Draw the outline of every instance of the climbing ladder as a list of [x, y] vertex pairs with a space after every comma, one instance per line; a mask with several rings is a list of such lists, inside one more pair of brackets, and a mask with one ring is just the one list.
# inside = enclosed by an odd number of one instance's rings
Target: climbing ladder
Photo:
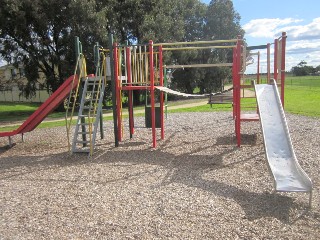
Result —
[[97, 132], [99, 125], [102, 107], [102, 102], [104, 93], [105, 83], [105, 79], [101, 76], [89, 76], [84, 79], [84, 87], [83, 87], [80, 105], [77, 122], [76, 123], [72, 145], [72, 153], [77, 152], [84, 152], [88, 153], [92, 155], [95, 144]]

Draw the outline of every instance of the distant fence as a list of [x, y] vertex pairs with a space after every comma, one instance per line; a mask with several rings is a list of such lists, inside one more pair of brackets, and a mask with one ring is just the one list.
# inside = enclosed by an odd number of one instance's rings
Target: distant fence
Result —
[[28, 98], [28, 99], [21, 95], [20, 96], [21, 93], [18, 87], [13, 86], [12, 88], [8, 89], [0, 89], [0, 101], [3, 102], [32, 102], [41, 103], [45, 101], [50, 95], [48, 94], [46, 90], [36, 90], [36, 94], [31, 98]]

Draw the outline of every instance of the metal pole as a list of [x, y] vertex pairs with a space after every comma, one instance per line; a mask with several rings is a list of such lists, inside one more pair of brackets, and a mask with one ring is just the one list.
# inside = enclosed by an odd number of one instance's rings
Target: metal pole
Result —
[[285, 57], [286, 45], [286, 41], [287, 35], [286, 37], [286, 32], [283, 32], [282, 35], [282, 44], [281, 51], [282, 49], [281, 58], [282, 58], [281, 61], [281, 99], [283, 108], [284, 108], [284, 104], [285, 84], [285, 62], [286, 58]]
[[[99, 44], [97, 41], [94, 47], [94, 62], [96, 69], [96, 76], [98, 76], [102, 73], [101, 69], [100, 60], [99, 48]], [[97, 117], [101, 118], [99, 119], [100, 131], [100, 135], [101, 139], [104, 139], [103, 122], [103, 113], [101, 108], [100, 115]], [[100, 89], [100, 91], [104, 91], [104, 89]], [[100, 78], [105, 77], [101, 75]], [[103, 66], [102, 67], [103, 69]], [[102, 106], [101, 107], [102, 109]]]
[[258, 52], [257, 67], [257, 84], [261, 83], [260, 82], [260, 52]]
[[149, 52], [150, 62], [149, 60], [150, 66], [150, 83], [151, 101], [151, 114], [152, 126], [152, 130], [153, 148], [157, 147], [156, 146], [156, 137], [155, 118], [155, 100], [154, 89], [155, 91], [154, 84], [154, 68], [153, 49], [153, 41], [151, 40], [149, 40]]
[[241, 61], [241, 47], [242, 49], [241, 40], [239, 36], [238, 39], [237, 45], [236, 64], [236, 89], [233, 90], [236, 91], [236, 124], [236, 130], [237, 144], [239, 148], [241, 144], [241, 118], [240, 120], [241, 112], [241, 108], [240, 89], [240, 83], [241, 75], [240, 77]]
[[119, 49], [118, 48], [117, 43], [115, 43], [113, 44], [114, 62], [114, 66], [115, 84], [115, 88], [116, 102], [116, 106], [117, 124], [117, 131], [118, 139], [120, 142], [122, 137], [121, 128], [122, 121], [121, 116], [121, 102], [120, 89], [119, 70], [119, 64], [118, 54]]
[[[168, 104], [167, 93], [164, 94], [165, 102], [165, 117], [167, 120], [167, 113], [168, 115], [167, 110]], [[164, 70], [164, 86], [167, 87], [168, 87], [167, 78], [167, 71], [165, 67]]]
[[267, 81], [270, 85], [271, 82], [270, 77], [270, 43], [268, 43], [267, 46]]
[[[164, 139], [164, 108], [163, 110], [164, 104], [164, 94], [161, 90], [160, 95], [160, 114], [161, 132], [161, 139]], [[164, 85], [163, 72], [163, 59], [162, 50], [162, 46], [159, 46], [159, 72], [160, 82], [160, 86], [162, 86]]]
[[[82, 66], [82, 62], [80, 62], [79, 65], [79, 69], [77, 74], [79, 75], [79, 80], [80, 82], [79, 87], [78, 96], [80, 96], [80, 98], [78, 98], [78, 102], [79, 106], [81, 104], [81, 100], [83, 92], [83, 86], [81, 81], [82, 81], [80, 74]], [[82, 136], [83, 143], [83, 147], [85, 147], [87, 146], [86, 141], [87, 141], [85, 131], [86, 133], [85, 118], [83, 117], [80, 118], [81, 124], [81, 129], [83, 133]], [[77, 61], [79, 57], [82, 52], [82, 46], [80, 40], [79, 42], [79, 37], [75, 37], [75, 41], [76, 57]]]
[[278, 51], [279, 51], [278, 47], [279, 41], [280, 40], [276, 39], [274, 41], [274, 78], [277, 83], [278, 77]]
[[112, 98], [113, 116], [114, 129], [115, 147], [118, 147], [119, 145], [119, 141], [117, 133], [118, 133], [117, 118], [117, 110], [116, 105], [117, 107], [116, 94], [116, 88], [115, 67], [114, 53], [115, 49], [113, 47], [113, 35], [111, 34], [109, 34], [109, 39], [110, 57], [110, 62], [111, 76], [111, 80]]
[[[131, 139], [134, 133], [134, 124], [133, 120], [134, 116], [133, 111], [133, 102], [132, 95], [133, 91], [129, 89], [128, 94], [128, 102], [129, 120], [129, 125], [130, 137]], [[126, 59], [127, 78], [127, 80], [129, 84], [129, 86], [132, 86], [131, 66], [131, 56], [130, 47], [125, 47]]]

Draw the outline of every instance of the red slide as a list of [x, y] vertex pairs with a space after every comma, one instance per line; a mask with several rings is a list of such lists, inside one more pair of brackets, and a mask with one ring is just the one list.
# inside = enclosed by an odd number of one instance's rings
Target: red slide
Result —
[[78, 84], [78, 76], [76, 75], [72, 75], [38, 108], [33, 114], [29, 116], [25, 122], [17, 129], [10, 132], [0, 132], [0, 137], [4, 137], [8, 136], [9, 137], [14, 135], [21, 134], [32, 131], [33, 130], [56, 108], [59, 104], [63, 102], [66, 97], [68, 97], [69, 94], [71, 90], [76, 88]]

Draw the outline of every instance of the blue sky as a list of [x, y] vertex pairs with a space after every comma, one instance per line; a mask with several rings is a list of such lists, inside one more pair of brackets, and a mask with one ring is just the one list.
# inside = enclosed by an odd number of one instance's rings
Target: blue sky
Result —
[[[262, 45], [268, 43], [273, 43], [274, 39], [279, 37], [282, 31], [287, 32], [286, 71], [290, 70], [292, 66], [296, 66], [301, 60], [305, 60], [308, 65], [316, 66], [320, 65], [320, 0], [270, 0], [266, 1], [260, 0], [233, 0], [234, 8], [241, 16], [241, 26], [246, 31], [245, 38], [249, 46], [258, 45]], [[262, 71], [266, 69], [265, 63], [262, 59]], [[208, 4], [211, 0], [203, 0], [201, 1]], [[248, 69], [249, 72], [255, 71], [250, 66]], [[265, 53], [261, 52], [262, 56], [261, 59], [264, 58]]]

